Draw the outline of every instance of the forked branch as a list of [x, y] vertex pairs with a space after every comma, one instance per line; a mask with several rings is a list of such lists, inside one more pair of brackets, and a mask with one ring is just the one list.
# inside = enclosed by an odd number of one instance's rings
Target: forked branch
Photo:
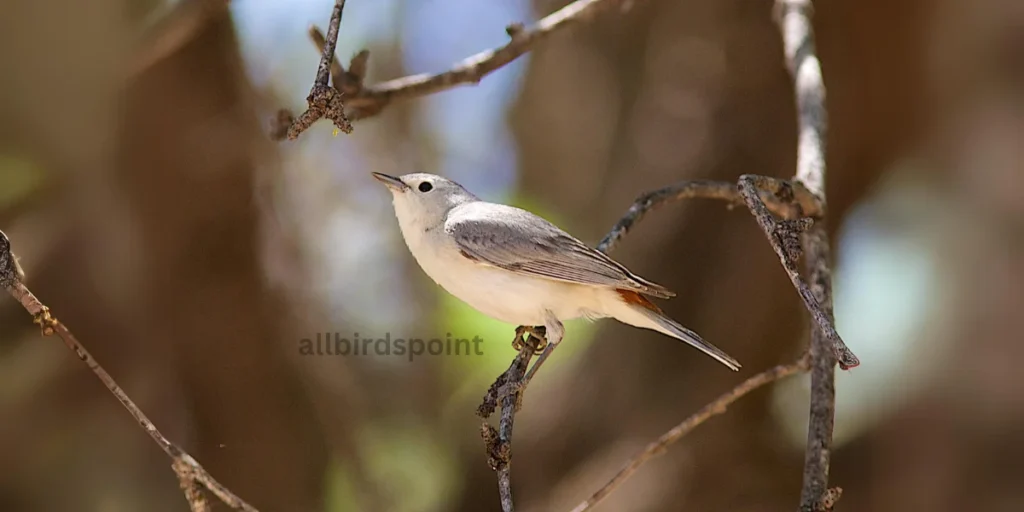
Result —
[[307, 109], [295, 119], [286, 111], [281, 111], [272, 128], [271, 136], [276, 139], [286, 138], [294, 140], [320, 118], [325, 117], [332, 120], [337, 129], [350, 134], [353, 128], [345, 112], [345, 105], [342, 99], [343, 94], [329, 84], [333, 68], [337, 67], [334, 62], [335, 52], [345, 0], [335, 0], [327, 34], [324, 42], [316, 75], [307, 100]]

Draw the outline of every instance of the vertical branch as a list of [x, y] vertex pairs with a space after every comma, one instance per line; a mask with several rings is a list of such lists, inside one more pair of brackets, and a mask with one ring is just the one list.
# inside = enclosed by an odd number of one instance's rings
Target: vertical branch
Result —
[[312, 89], [311, 96], [318, 88], [327, 87], [331, 72], [332, 64], [334, 60], [335, 51], [342, 15], [345, 4], [345, 0], [336, 0], [332, 13], [325, 42], [323, 46], [321, 57]]
[[[815, 53], [813, 31], [810, 20], [812, 8], [810, 0], [777, 0], [776, 7], [787, 63], [793, 78], [797, 109], [799, 135], [796, 180], [821, 199], [823, 210], [826, 204], [825, 185], [825, 139], [827, 127], [827, 114], [824, 103], [825, 92], [820, 65]], [[808, 433], [800, 505], [800, 511], [817, 511], [830, 510], [834, 500], [828, 488], [828, 480], [835, 406], [834, 371], [836, 357], [831, 340], [817, 327], [811, 330], [810, 356], [811, 362], [811, 392]], [[810, 288], [815, 299], [832, 321], [831, 252], [823, 217], [802, 234], [802, 245], [805, 249], [805, 267]]]
[[335, 51], [345, 0], [335, 0], [315, 79], [307, 99], [308, 108], [295, 119], [287, 110], [279, 112], [277, 118], [273, 123], [271, 136], [276, 139], [286, 138], [293, 140], [320, 118], [325, 117], [331, 120], [338, 129], [346, 133], [352, 133], [352, 127], [344, 112], [345, 105], [342, 101], [343, 94], [329, 84], [334, 60]]
[[[503, 512], [513, 512], [514, 508], [511, 486], [511, 475], [510, 471], [513, 427], [515, 416], [521, 406], [523, 393], [528, 382], [527, 369], [531, 360], [537, 352], [539, 340], [533, 330], [520, 349], [510, 366], [490, 387], [477, 411], [477, 415], [485, 420], [493, 414], [500, 403], [501, 411], [498, 430], [494, 428], [485, 421], [481, 427], [481, 434], [484, 440], [488, 454], [488, 464], [497, 474], [500, 501]], [[522, 334], [529, 329], [521, 326], [516, 332], [516, 340], [514, 344], [518, 344]]]
[[[830, 342], [820, 329], [812, 329], [809, 351], [811, 362], [811, 391], [807, 440], [805, 455], [800, 511], [812, 512], [832, 510], [824, 504], [828, 488], [828, 480], [835, 410], [835, 393], [834, 382], [836, 358]], [[816, 225], [802, 236], [806, 248], [806, 264], [812, 291], [829, 316], [833, 314], [831, 295], [831, 271], [828, 264], [830, 257], [830, 248], [824, 226]]]

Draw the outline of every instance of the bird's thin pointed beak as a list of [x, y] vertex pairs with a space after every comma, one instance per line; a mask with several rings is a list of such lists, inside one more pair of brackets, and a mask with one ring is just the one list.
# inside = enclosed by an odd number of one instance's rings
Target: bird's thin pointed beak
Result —
[[404, 192], [410, 188], [408, 186], [398, 178], [385, 174], [376, 172], [372, 172], [373, 177], [382, 183], [390, 189], [394, 191]]

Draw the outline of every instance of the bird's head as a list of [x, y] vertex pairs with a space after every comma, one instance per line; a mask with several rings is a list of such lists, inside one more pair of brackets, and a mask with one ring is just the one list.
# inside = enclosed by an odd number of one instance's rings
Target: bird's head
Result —
[[395, 211], [400, 222], [426, 226], [433, 226], [442, 221], [451, 209], [461, 204], [477, 200], [477, 198], [457, 183], [439, 176], [423, 173], [407, 174], [399, 177], [373, 172], [374, 178], [386, 185], [392, 194]]

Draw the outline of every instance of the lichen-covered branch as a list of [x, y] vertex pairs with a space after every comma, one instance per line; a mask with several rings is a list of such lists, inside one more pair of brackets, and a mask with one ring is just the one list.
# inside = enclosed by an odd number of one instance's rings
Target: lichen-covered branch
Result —
[[336, 0], [321, 53], [321, 57], [313, 84], [307, 99], [307, 109], [295, 118], [285, 111], [280, 112], [272, 128], [271, 136], [276, 139], [287, 138], [293, 140], [320, 118], [330, 119], [338, 129], [346, 133], [351, 133], [352, 129], [351, 123], [345, 113], [345, 106], [342, 93], [329, 84], [334, 66], [334, 56], [345, 0]]

